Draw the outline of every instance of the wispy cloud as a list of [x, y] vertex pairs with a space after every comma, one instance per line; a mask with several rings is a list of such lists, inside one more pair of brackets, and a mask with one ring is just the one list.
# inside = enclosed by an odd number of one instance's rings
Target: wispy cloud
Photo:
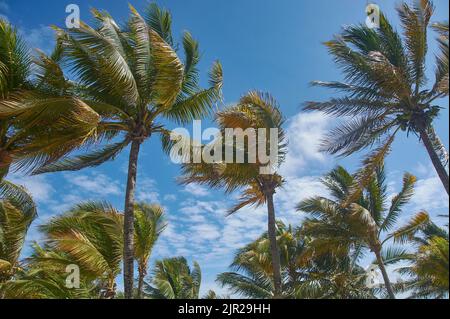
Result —
[[68, 174], [64, 174], [67, 182], [79, 188], [79, 191], [85, 192], [97, 195], [101, 195], [104, 197], [114, 195], [120, 195], [123, 193], [123, 189], [118, 181], [112, 179], [106, 175], [98, 173], [93, 173], [91, 174], [82, 175]]
[[49, 202], [53, 195], [55, 190], [46, 177], [41, 175], [39, 176], [25, 176], [13, 174], [7, 177], [12, 182], [18, 185], [24, 186], [30, 193], [35, 201], [40, 204]]
[[55, 33], [51, 27], [42, 25], [35, 28], [27, 29], [29, 28], [19, 28], [19, 31], [22, 36], [24, 40], [32, 51], [34, 54], [35, 49], [39, 49], [47, 54], [51, 54], [55, 43]]
[[324, 153], [319, 151], [320, 142], [330, 126], [331, 120], [328, 116], [320, 112], [315, 112], [311, 113], [300, 113], [293, 117], [288, 122], [288, 126], [286, 131], [289, 142], [288, 149], [288, 153], [286, 159], [281, 168], [281, 172], [283, 176], [299, 176], [306, 168], [317, 167], [321, 167], [326, 164], [328, 160]]
[[201, 185], [195, 184], [189, 184], [185, 186], [184, 191], [192, 195], [197, 197], [201, 197], [208, 196], [210, 193], [210, 191], [205, 187]]
[[147, 177], [145, 176], [138, 176], [136, 199], [137, 197], [138, 201], [142, 201], [152, 203], [160, 203], [160, 196], [159, 192], [157, 188], [157, 184], [155, 180]]

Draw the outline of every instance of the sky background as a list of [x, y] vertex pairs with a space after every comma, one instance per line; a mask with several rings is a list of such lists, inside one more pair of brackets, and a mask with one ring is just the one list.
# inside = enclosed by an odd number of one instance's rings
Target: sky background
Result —
[[[234, 104], [245, 92], [254, 89], [270, 92], [278, 101], [287, 120], [286, 127], [289, 139], [289, 154], [281, 170], [288, 183], [276, 195], [277, 214], [280, 220], [297, 226], [303, 217], [294, 208], [302, 199], [325, 192], [319, 181], [321, 176], [340, 163], [353, 172], [357, 169], [363, 154], [358, 154], [346, 159], [337, 159], [317, 151], [317, 143], [328, 129], [335, 124], [332, 119], [319, 113], [301, 113], [301, 103], [310, 100], [323, 100], [331, 96], [331, 91], [309, 87], [311, 80], [340, 80], [342, 77], [322, 43], [340, 31], [342, 26], [364, 22], [367, 1], [363, 0], [227, 0], [167, 0], [156, 2], [171, 11], [173, 18], [173, 31], [175, 38], [179, 40], [184, 30], [189, 30], [200, 43], [202, 57], [200, 67], [203, 85], [207, 84], [207, 73], [214, 60], [221, 60], [224, 72], [224, 105]], [[258, 237], [266, 228], [266, 209], [246, 208], [230, 218], [224, 215], [236, 196], [224, 196], [222, 192], [195, 185], [181, 187], [175, 182], [180, 170], [161, 150], [159, 139], [146, 141], [140, 156], [137, 195], [138, 200], [159, 203], [165, 207], [169, 225], [156, 246], [150, 262], [166, 257], [183, 256], [200, 263], [203, 274], [202, 292], [212, 289], [226, 292], [215, 284], [217, 274], [226, 271], [236, 250]], [[107, 200], [119, 209], [123, 209], [128, 151], [124, 151], [115, 161], [96, 168], [73, 173], [62, 173], [31, 177], [11, 175], [10, 179], [27, 187], [32, 193], [39, 206], [39, 216], [26, 239], [28, 243], [41, 240], [35, 226], [68, 209], [74, 204], [88, 200]], [[119, 22], [125, 21], [129, 15], [128, 1], [86, 0], [81, 1], [43, 0], [38, 1], [0, 0], [0, 16], [5, 17], [15, 25], [31, 47], [50, 52], [55, 41], [50, 25], [64, 26], [66, 5], [73, 3], [80, 6], [82, 20], [90, 22], [89, 8], [106, 9]], [[405, 170], [419, 177], [415, 195], [398, 222], [403, 223], [420, 210], [425, 209], [433, 216], [448, 213], [448, 199], [423, 147], [415, 136], [401, 136], [396, 142], [386, 164], [390, 193], [398, 192]], [[435, 128], [448, 149], [449, 138], [448, 99], [437, 102], [444, 108]], [[449, 0], [435, 0], [436, 10], [433, 21], [448, 20]], [[393, 22], [399, 24], [394, 8], [400, 2], [386, 0], [376, 2]], [[427, 68], [429, 79], [433, 79], [435, 43], [435, 33], [429, 33], [430, 50]], [[129, 1], [141, 12], [148, 1]], [[367, 257], [363, 266], [367, 267], [373, 258]], [[444, 224], [449, 221], [436, 217], [436, 222]], [[210, 121], [204, 120], [204, 128], [210, 126]]]

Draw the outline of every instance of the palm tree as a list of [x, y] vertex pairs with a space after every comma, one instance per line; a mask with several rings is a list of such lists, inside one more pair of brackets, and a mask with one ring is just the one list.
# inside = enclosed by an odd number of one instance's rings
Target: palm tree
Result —
[[[302, 227], [293, 230], [292, 226], [287, 227], [278, 221], [277, 240], [281, 253], [282, 274], [284, 287], [282, 297], [299, 299], [332, 298], [342, 299], [355, 298], [373, 298], [372, 291], [365, 286], [366, 273], [359, 266], [351, 265], [350, 258], [344, 258], [338, 259], [330, 255], [324, 256], [315, 256], [310, 253], [309, 239], [304, 237]], [[267, 233], [238, 251], [231, 266], [234, 271], [220, 274], [217, 279], [221, 285], [230, 289], [232, 293], [249, 298], [267, 299], [273, 297], [274, 293], [272, 266], [270, 259], [270, 250]]]
[[412, 292], [410, 298], [433, 298], [435, 299], [448, 298], [449, 290], [449, 238], [448, 231], [438, 226], [431, 221], [419, 228], [412, 228], [407, 224], [402, 235], [397, 237], [401, 240], [411, 242], [417, 248], [417, 252], [409, 257], [410, 265], [397, 269], [400, 273], [408, 276], [407, 280], [396, 285], [397, 289], [402, 292]]
[[138, 284], [137, 297], [139, 300], [142, 296], [145, 276], [147, 275], [148, 262], [154, 246], [160, 235], [163, 232], [167, 225], [164, 221], [164, 212], [163, 208], [157, 205], [150, 205], [143, 203], [135, 204], [135, 221], [134, 225], [135, 231], [135, 259], [137, 260], [138, 270]]
[[120, 273], [123, 247], [123, 215], [106, 203], [87, 202], [76, 206], [61, 216], [55, 217], [45, 224], [40, 226], [40, 230], [45, 234], [47, 246], [44, 252], [37, 251], [34, 261], [44, 269], [50, 268], [48, 262], [54, 263], [56, 261], [61, 265], [74, 264], [79, 265], [81, 276], [95, 280], [99, 280], [104, 287], [103, 298], [114, 298], [116, 290], [116, 277]]
[[66, 286], [66, 278], [67, 274], [56, 272], [46, 269], [34, 269], [16, 274], [15, 280], [11, 280], [0, 285], [0, 295], [7, 299], [87, 299], [93, 297], [92, 288], [83, 286], [75, 289], [68, 289]]
[[145, 291], [146, 296], [152, 299], [199, 299], [199, 294], [201, 282], [201, 270], [199, 264], [196, 262], [193, 263], [193, 269], [190, 268], [187, 261], [184, 257], [178, 257], [174, 258], [170, 258], [157, 261], [152, 275], [151, 282], [146, 284]]
[[[273, 265], [271, 255], [270, 242], [266, 232], [255, 241], [238, 250], [231, 265], [232, 272], [226, 272], [218, 275], [217, 280], [223, 287], [228, 287], [233, 294], [237, 294], [248, 298], [267, 299], [275, 297], [275, 288], [273, 272]], [[305, 242], [300, 236], [300, 231], [292, 229], [292, 226], [287, 226], [278, 221], [276, 237], [280, 253], [281, 270], [283, 285], [283, 297], [287, 298], [291, 297], [296, 286], [304, 277], [301, 271], [301, 265], [304, 261], [302, 256], [305, 246]]]
[[130, 144], [128, 172], [125, 200], [124, 239], [124, 285], [126, 298], [131, 298], [134, 278], [133, 256], [134, 246], [134, 209], [137, 168], [139, 153], [142, 143], [154, 135], [160, 135], [167, 147], [170, 133], [161, 122], [166, 118], [181, 124], [200, 118], [209, 112], [220, 96], [222, 77], [222, 70], [219, 63], [215, 63], [210, 74], [210, 88], [204, 90], [199, 87], [199, 73], [197, 67], [200, 57], [198, 44], [187, 31], [183, 36], [184, 64], [178, 57], [172, 35], [170, 13], [151, 4], [144, 18], [131, 6], [131, 16], [125, 28], [120, 28], [109, 14], [93, 10], [93, 14], [97, 22], [96, 27], [91, 27], [82, 22], [80, 28], [67, 30], [57, 29], [59, 39], [62, 49], [63, 61], [75, 76], [77, 95], [96, 101], [88, 105], [97, 111], [101, 118], [95, 131], [96, 140], [110, 142], [99, 149], [73, 158], [67, 158], [34, 171], [38, 173], [69, 170], [73, 171], [88, 167], [96, 166], [113, 159]]
[[[393, 263], [409, 256], [405, 250], [396, 248], [382, 249], [388, 241], [395, 237], [401, 237], [406, 230], [402, 229], [392, 231], [404, 205], [410, 200], [414, 192], [415, 177], [407, 173], [403, 177], [403, 186], [400, 192], [392, 198], [391, 205], [387, 206], [388, 198], [384, 169], [378, 166], [376, 173], [372, 175], [366, 189], [360, 190], [359, 197], [349, 204], [348, 197], [353, 187], [355, 178], [342, 167], [337, 167], [321, 180], [331, 194], [332, 198], [318, 196], [303, 200], [296, 209], [312, 215], [303, 222], [305, 236], [310, 236], [312, 240], [311, 244], [314, 248], [314, 253], [318, 255], [331, 253], [337, 256], [344, 256], [355, 255], [355, 259], [359, 258], [361, 251], [367, 248], [375, 254], [377, 264], [382, 274], [385, 285], [390, 298], [395, 299], [394, 292], [385, 267], [386, 263]], [[417, 229], [428, 222], [428, 215], [424, 212], [420, 212], [413, 219], [408, 230]]]
[[17, 30], [11, 26], [9, 22], [0, 18], [0, 99], [5, 99], [11, 91], [21, 89], [26, 89], [32, 86], [28, 78], [31, 72], [30, 67], [31, 59], [27, 49], [21, 37], [17, 34]]
[[439, 42], [441, 49], [436, 61], [436, 79], [431, 89], [427, 89], [425, 71], [427, 48], [427, 31], [434, 9], [431, 0], [415, 1], [412, 7], [404, 3], [397, 9], [404, 32], [403, 37], [394, 29], [385, 16], [381, 13], [379, 29], [371, 29], [363, 25], [346, 27], [342, 33], [326, 44], [335, 62], [343, 71], [346, 82], [330, 82], [314, 81], [313, 85], [338, 90], [345, 95], [325, 102], [307, 102], [304, 109], [320, 111], [339, 117], [351, 118], [332, 130], [323, 143], [323, 150], [330, 153], [346, 156], [379, 142], [386, 136], [385, 148], [392, 143], [397, 133], [403, 131], [417, 135], [423, 143], [445, 189], [449, 194], [449, 178], [446, 169], [448, 162], [448, 156], [433, 127], [433, 121], [439, 114], [441, 108], [435, 104], [437, 99], [448, 97], [448, 24], [434, 26], [442, 34]]
[[[230, 145], [225, 145], [225, 154], [230, 146], [233, 150], [233, 155], [241, 151], [245, 154], [243, 163], [226, 163], [226, 158], [221, 162], [211, 163], [188, 163], [183, 165], [182, 170], [184, 175], [181, 179], [182, 184], [196, 183], [209, 185], [210, 187], [223, 188], [229, 193], [238, 189], [245, 188], [237, 205], [228, 212], [232, 214], [247, 206], [259, 206], [267, 204], [268, 222], [268, 230], [271, 252], [275, 290], [275, 297], [281, 296], [282, 290], [280, 255], [276, 240], [276, 229], [274, 201], [274, 194], [283, 182], [281, 176], [276, 173], [277, 165], [273, 163], [267, 164], [260, 156], [253, 162], [251, 152], [252, 148], [251, 141], [243, 146], [237, 145], [237, 139]], [[278, 153], [274, 154], [277, 158], [278, 165], [283, 161], [286, 150], [285, 136], [282, 128], [283, 118], [275, 99], [268, 94], [252, 91], [241, 98], [238, 104], [217, 114], [217, 122], [223, 136], [227, 136], [227, 129], [240, 129], [244, 130], [251, 129], [257, 130], [262, 129], [266, 132], [275, 129], [277, 133], [271, 133], [264, 136], [258, 133], [258, 147], [271, 146], [271, 134], [278, 134], [275, 138]], [[261, 171], [269, 166], [269, 171]]]
[[13, 277], [19, 267], [19, 259], [25, 240], [26, 235], [29, 228], [37, 213], [35, 205], [30, 195], [21, 187], [5, 181], [1, 181], [0, 184], [0, 283], [3, 283]]
[[219, 299], [231, 299], [229, 295], [219, 295], [213, 290], [209, 290], [203, 297], [202, 299], [212, 300]]
[[43, 248], [34, 242], [32, 254], [21, 262], [21, 266], [15, 273], [12, 279], [0, 285], [0, 292], [4, 298], [13, 299], [61, 299], [98, 298], [102, 293], [96, 273], [92, 273], [83, 267], [82, 271], [84, 275], [80, 277], [80, 287], [71, 287], [67, 286], [67, 276], [66, 267], [77, 263], [77, 261], [69, 255], [61, 251], [52, 250], [48, 247]]
[[14, 27], [5, 21], [0, 20], [0, 181], [6, 176], [12, 165], [15, 170], [21, 169], [28, 171], [54, 161], [88, 141], [89, 135], [93, 134], [98, 121], [98, 115], [83, 101], [74, 97], [62, 97], [71, 87], [71, 83], [62, 76], [62, 72], [57, 62], [60, 58], [60, 50], [58, 46], [50, 57], [39, 51], [37, 58], [32, 58], [28, 49]]

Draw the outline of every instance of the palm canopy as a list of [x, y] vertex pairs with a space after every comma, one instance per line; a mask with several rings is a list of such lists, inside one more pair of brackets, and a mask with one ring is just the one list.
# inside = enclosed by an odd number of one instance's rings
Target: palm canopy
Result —
[[120, 274], [123, 248], [123, 215], [106, 203], [87, 202], [76, 206], [63, 215], [51, 219], [47, 224], [41, 225], [40, 229], [46, 237], [47, 247], [45, 247], [48, 252], [44, 254], [40, 253], [35, 259], [43, 265], [47, 262], [56, 262], [60, 265], [75, 263], [80, 267], [81, 277], [101, 280], [105, 282], [108, 295], [114, 294], [116, 276]]
[[60, 57], [60, 51], [58, 47], [50, 57], [39, 51], [37, 56], [33, 58], [16, 29], [7, 22], [0, 19], [0, 177], [4, 178], [12, 165], [17, 169], [32, 169], [49, 163], [63, 156], [83, 143], [85, 139], [80, 139], [80, 135], [86, 137], [93, 133], [98, 121], [98, 115], [82, 100], [72, 97], [62, 97], [70, 86], [69, 82], [64, 78], [57, 62]]
[[184, 52], [184, 62], [175, 51], [171, 29], [171, 18], [169, 13], [152, 4], [143, 18], [131, 5], [131, 17], [122, 29], [108, 13], [91, 10], [96, 21], [93, 27], [81, 22], [80, 28], [64, 30], [56, 28], [62, 52], [61, 62], [74, 77], [73, 94], [87, 100], [87, 104], [101, 117], [94, 133], [95, 141], [107, 141], [107, 145], [91, 152], [72, 158], [67, 158], [34, 171], [38, 173], [51, 171], [76, 170], [91, 166], [95, 166], [112, 159], [133, 141], [142, 142], [154, 133], [166, 138], [169, 133], [158, 120], [164, 118], [180, 123], [185, 123], [209, 113], [213, 105], [220, 97], [222, 78], [222, 70], [219, 62], [215, 63], [210, 74], [210, 88], [202, 90], [199, 86], [199, 73], [197, 67], [200, 56], [198, 42], [186, 31], [183, 36], [182, 45]]
[[5, 181], [1, 181], [0, 184], [0, 283], [10, 279], [17, 269], [20, 255], [24, 244], [27, 232], [32, 222], [37, 215], [36, 207], [30, 195], [21, 187]]
[[[270, 95], [255, 91], [251, 91], [240, 99], [238, 104], [217, 113], [216, 120], [223, 137], [227, 134], [225, 129], [256, 129], [264, 129], [268, 132], [272, 129], [278, 129], [276, 138], [277, 146], [276, 163], [270, 169], [270, 174], [261, 174], [261, 169], [266, 167], [268, 163], [256, 156], [255, 162], [249, 152], [255, 149], [248, 142], [243, 145], [237, 145], [237, 138], [233, 139], [232, 145], [225, 145], [222, 140], [218, 141], [224, 145], [223, 158], [221, 162], [208, 163], [204, 162], [183, 164], [180, 182], [184, 184], [194, 183], [207, 185], [214, 188], [224, 188], [228, 193], [244, 187], [243, 195], [236, 206], [230, 209], [231, 214], [248, 205], [255, 205], [259, 206], [265, 204], [267, 191], [271, 192], [282, 185], [282, 177], [275, 172], [284, 159], [287, 146], [283, 126], [284, 121], [277, 102]], [[234, 155], [241, 150], [244, 154], [243, 163], [232, 162], [226, 161], [226, 146], [230, 146]], [[265, 144], [266, 150], [270, 150], [270, 134], [266, 133], [265, 137], [259, 145]]]
[[397, 270], [402, 274], [407, 276], [407, 280], [397, 284], [396, 288], [402, 292], [410, 293], [409, 298], [448, 298], [449, 290], [449, 239], [448, 230], [439, 227], [434, 223], [430, 221], [429, 223], [410, 231], [405, 238], [417, 247], [417, 252], [409, 257], [410, 264]]
[[[414, 216], [410, 223], [406, 226], [395, 229], [398, 218], [404, 206], [409, 202], [414, 192], [415, 177], [407, 173], [404, 175], [402, 190], [393, 197], [389, 204], [384, 168], [379, 166], [371, 177], [367, 187], [360, 191], [356, 199], [352, 190], [355, 186], [355, 177], [349, 173], [342, 167], [337, 167], [325, 177], [322, 181], [330, 192], [331, 198], [318, 196], [304, 200], [297, 206], [298, 210], [307, 213], [311, 216], [305, 219], [303, 226], [305, 235], [312, 238], [311, 245], [315, 255], [330, 254], [337, 256], [352, 256], [356, 262], [361, 257], [366, 247], [377, 255], [377, 262], [385, 278], [385, 283], [391, 298], [394, 297], [384, 266], [397, 262], [409, 256], [406, 250], [396, 247], [392, 247], [382, 250], [384, 246], [389, 240], [394, 239], [394, 243], [402, 243], [405, 237], [412, 231], [428, 223], [429, 219], [426, 212], [421, 212]], [[349, 203], [349, 193], [352, 198]]]
[[[273, 298], [274, 294], [274, 289], [273, 270], [269, 239], [266, 232], [255, 241], [238, 250], [230, 267], [234, 271], [220, 274], [217, 278], [217, 282], [223, 286], [229, 288], [232, 293], [248, 298], [255, 298], [264, 299]], [[292, 296], [294, 287], [304, 278], [300, 272], [303, 252], [305, 243], [300, 236], [300, 230], [295, 229], [291, 226], [287, 226], [280, 222], [277, 223], [277, 242], [280, 250], [282, 275], [284, 284], [283, 296], [288, 297]]]
[[139, 203], [135, 205], [135, 257], [138, 261], [138, 264], [148, 265], [147, 264], [154, 246], [158, 238], [167, 226], [167, 224], [164, 220], [164, 211], [162, 207], [158, 205], [151, 205], [144, 203]]
[[[357, 265], [351, 267], [350, 258], [335, 259], [330, 256], [314, 256], [309, 253], [309, 239], [303, 235], [303, 229], [285, 225], [278, 221], [277, 234], [277, 242], [280, 250], [283, 282], [283, 298], [307, 299], [312, 298], [370, 298], [374, 296], [365, 285], [365, 272]], [[259, 238], [243, 248], [239, 249], [235, 256], [231, 267], [233, 271], [220, 274], [217, 278], [217, 282], [223, 286], [229, 288], [232, 293], [248, 298], [257, 298], [261, 299], [272, 298], [274, 294], [273, 274], [268, 236], [266, 232]]]
[[199, 264], [196, 262], [193, 263], [193, 269], [190, 268], [187, 261], [184, 257], [176, 257], [157, 261], [155, 265], [150, 283], [147, 283], [145, 289], [145, 294], [148, 298], [155, 299], [199, 299], [199, 294], [201, 282], [201, 270]]
[[17, 33], [17, 30], [12, 27], [8, 22], [0, 18], [0, 99], [6, 98], [9, 92], [18, 89], [31, 87], [31, 85], [28, 78], [31, 72], [30, 65], [31, 60], [24, 42]]
[[91, 286], [87, 287], [83, 285], [82, 287], [75, 289], [68, 289], [66, 286], [66, 281], [67, 273], [53, 271], [46, 269], [34, 269], [20, 273], [15, 279], [0, 285], [0, 292], [4, 298], [9, 299], [87, 299], [96, 297]]
[[53, 299], [96, 298], [101, 297], [101, 291], [100, 287], [101, 279], [97, 279], [96, 274], [88, 271], [88, 269], [82, 267], [82, 275], [80, 279], [80, 286], [71, 288], [67, 286], [68, 271], [66, 267], [69, 265], [77, 264], [77, 260], [70, 255], [60, 250], [54, 250], [47, 246], [43, 248], [34, 242], [32, 254], [24, 261], [23, 265], [15, 274], [13, 280], [9, 280], [0, 286], [0, 291], [6, 299]]
[[[398, 9], [404, 36], [397, 32], [387, 19], [385, 15], [381, 13], [379, 29], [371, 29], [364, 25], [345, 27], [342, 33], [326, 43], [327, 47], [335, 62], [343, 71], [346, 82], [331, 82], [315, 81], [312, 85], [334, 89], [343, 93], [342, 97], [333, 98], [325, 102], [307, 102], [304, 109], [321, 111], [334, 116], [351, 118], [332, 130], [323, 142], [323, 151], [346, 156], [379, 142], [387, 136], [392, 137], [400, 130], [420, 135], [448, 193], [448, 175], [445, 170], [448, 160], [447, 152], [434, 131], [432, 122], [439, 115], [441, 107], [435, 104], [437, 99], [448, 97], [448, 26], [440, 24], [435, 27], [442, 35], [439, 40], [441, 53], [437, 54], [435, 84], [428, 89], [426, 75], [427, 35], [434, 8], [431, 0], [415, 1], [413, 7], [403, 3]], [[392, 143], [392, 139], [387, 138], [386, 143]]]
[[[371, 180], [370, 186], [364, 190], [356, 200], [348, 205], [347, 201], [350, 190], [354, 185], [354, 177], [342, 167], [337, 167], [321, 180], [329, 191], [331, 198], [316, 196], [303, 201], [296, 207], [300, 211], [312, 216], [305, 219], [304, 226], [305, 234], [317, 240], [314, 246], [317, 254], [321, 251], [348, 254], [350, 249], [362, 244], [368, 247], [376, 246], [381, 244], [380, 239], [386, 241], [395, 235], [396, 241], [401, 242], [400, 228], [393, 231], [404, 206], [409, 202], [414, 192], [415, 177], [407, 173], [404, 176], [402, 190], [392, 198], [390, 204], [384, 170], [381, 166]], [[428, 222], [428, 216], [423, 212], [416, 215], [417, 219], [416, 224], [411, 224], [412, 228], [420, 227]]]
[[134, 227], [135, 231], [134, 240], [135, 245], [134, 248], [134, 258], [137, 260], [139, 277], [138, 280], [138, 298], [140, 298], [142, 293], [144, 283], [144, 279], [147, 274], [148, 263], [154, 246], [162, 233], [168, 224], [164, 221], [164, 211], [162, 207], [156, 204], [151, 205], [144, 203], [139, 203], [135, 205], [135, 216]]

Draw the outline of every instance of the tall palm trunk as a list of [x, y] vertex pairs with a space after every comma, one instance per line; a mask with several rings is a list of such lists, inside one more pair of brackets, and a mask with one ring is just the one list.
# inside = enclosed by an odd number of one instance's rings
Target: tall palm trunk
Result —
[[281, 297], [282, 289], [281, 270], [281, 266], [280, 255], [278, 246], [276, 238], [276, 222], [274, 206], [273, 201], [273, 192], [269, 192], [266, 196], [267, 200], [268, 218], [268, 235], [270, 244], [270, 248], [272, 260], [273, 274], [275, 293], [275, 298]]
[[425, 126], [423, 126], [420, 130], [420, 137], [424, 144], [435, 169], [447, 193], [448, 195], [449, 193], [449, 177], [447, 172], [444, 166], [435, 150], [431, 141], [427, 133]]
[[385, 285], [386, 288], [389, 295], [390, 299], [396, 299], [394, 292], [385, 267], [384, 262], [381, 255], [381, 248], [377, 248], [373, 250], [376, 256], [377, 262], [382, 274]]
[[130, 151], [128, 172], [126, 193], [125, 202], [124, 227], [124, 287], [125, 299], [131, 299], [133, 292], [134, 270], [134, 211], [135, 195], [137, 171], [138, 158], [140, 147], [140, 141], [136, 140], [133, 140]]
[[144, 280], [146, 275], [146, 265], [139, 265], [138, 270], [138, 286], [137, 295], [137, 299], [141, 299], [142, 297], [143, 288], [144, 284]]

